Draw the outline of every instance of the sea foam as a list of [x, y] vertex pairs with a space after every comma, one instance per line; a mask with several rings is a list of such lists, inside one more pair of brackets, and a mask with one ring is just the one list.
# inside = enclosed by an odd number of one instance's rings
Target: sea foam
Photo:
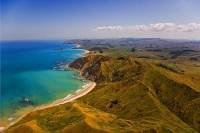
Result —
[[67, 95], [64, 99], [63, 97], [64, 100], [69, 98], [73, 96], [73, 94], [71, 94]]

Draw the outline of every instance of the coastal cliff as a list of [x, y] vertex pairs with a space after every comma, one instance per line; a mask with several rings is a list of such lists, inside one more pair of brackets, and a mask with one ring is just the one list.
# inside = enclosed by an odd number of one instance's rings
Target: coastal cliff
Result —
[[94, 81], [97, 83], [96, 87], [88, 94], [80, 98], [75, 101], [54, 107], [49, 108], [32, 112], [5, 131], [6, 133], [23, 132], [53, 132], [57, 133], [64, 132], [91, 133], [112, 133], [110, 132], [122, 133], [126, 132], [133, 133], [158, 133], [162, 132], [187, 133], [195, 133], [200, 132], [200, 114], [199, 116], [200, 108], [200, 93], [194, 90], [186, 84], [176, 81], [168, 76], [171, 72], [157, 66], [152, 63], [147, 62], [141, 59], [137, 59], [129, 56], [125, 57], [111, 57], [98, 55], [96, 56], [89, 56], [77, 59], [69, 65], [69, 67], [80, 71], [82, 76], [89, 80]]
[[102, 62], [109, 61], [110, 58], [105, 56], [101, 56], [101, 55], [99, 56], [89, 56], [81, 58], [78, 59], [73, 62], [69, 65], [70, 68], [75, 69], [81, 71], [81, 76], [82, 76], [87, 79], [92, 81], [96, 81], [100, 78], [101, 74], [100, 68], [102, 63]]

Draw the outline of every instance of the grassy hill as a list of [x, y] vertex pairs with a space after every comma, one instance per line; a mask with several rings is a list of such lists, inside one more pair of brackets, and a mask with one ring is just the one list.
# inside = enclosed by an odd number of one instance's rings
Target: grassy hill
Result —
[[[200, 132], [200, 92], [192, 88], [189, 81], [187, 84], [183, 82], [184, 76], [179, 73], [176, 73], [158, 66], [142, 59], [134, 58], [129, 56], [125, 57], [110, 57], [101, 55], [91, 56], [93, 55], [75, 60], [69, 67], [80, 70], [83, 77], [97, 83], [96, 87], [88, 94], [73, 102], [46, 109], [31, 112], [18, 122], [5, 131], [5, 133], [30, 133], [34, 132], [43, 133], [60, 133], [65, 132], [70, 133], [142, 133], [193, 133]], [[172, 73], [174, 77], [182, 77], [182, 81], [171, 77]]]

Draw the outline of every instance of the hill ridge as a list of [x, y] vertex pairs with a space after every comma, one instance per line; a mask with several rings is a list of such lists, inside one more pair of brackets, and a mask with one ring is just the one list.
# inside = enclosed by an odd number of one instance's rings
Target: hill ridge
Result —
[[[45, 132], [83, 132], [87, 133], [98, 132], [121, 132], [140, 133], [144, 132], [155, 133], [165, 132], [188, 133], [188, 132], [195, 133], [200, 131], [200, 118], [199, 114], [200, 110], [200, 103], [198, 99], [200, 98], [200, 93], [188, 86], [177, 82], [160, 72], [160, 68], [141, 59], [137, 59], [130, 56], [124, 57], [111, 57], [99, 55], [95, 56], [89, 56], [78, 59], [69, 65], [70, 68], [80, 70], [83, 77], [97, 83], [96, 87], [89, 93], [73, 102], [42, 110], [30, 113], [17, 123], [4, 132], [15, 132], [23, 129], [23, 125], [33, 120], [36, 120], [38, 126]], [[29, 125], [30, 132], [31, 131], [39, 132]], [[55, 123], [62, 123], [56, 127]], [[53, 114], [52, 118], [48, 117]]]

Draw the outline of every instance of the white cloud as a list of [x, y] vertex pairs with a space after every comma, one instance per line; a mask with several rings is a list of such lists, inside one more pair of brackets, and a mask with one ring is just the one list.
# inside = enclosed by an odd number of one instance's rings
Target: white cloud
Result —
[[200, 24], [192, 23], [190, 23], [186, 25], [178, 25], [175, 30], [175, 31], [180, 32], [192, 32], [197, 31], [195, 32], [200, 32]]
[[151, 31], [158, 31], [156, 32], [165, 31], [173, 31], [175, 27], [175, 24], [173, 23], [157, 23], [155, 24], [150, 24], [149, 29]]
[[109, 26], [107, 27], [98, 27], [95, 29], [92, 30], [94, 31], [121, 31], [125, 28], [121, 26]]
[[148, 26], [142, 25], [136, 25], [134, 26], [127, 26], [126, 29], [128, 31], [148, 31], [149, 27], [148, 29]]
[[102, 27], [98, 27], [92, 30], [93, 31], [99, 32], [102, 31], [117, 31], [121, 32], [119, 31], [128, 32], [200, 32], [200, 24], [192, 23], [187, 24], [177, 25], [173, 23], [156, 23], [154, 24], [146, 25], [142, 25], [126, 26], [111, 26], [105, 27], [107, 26]]

